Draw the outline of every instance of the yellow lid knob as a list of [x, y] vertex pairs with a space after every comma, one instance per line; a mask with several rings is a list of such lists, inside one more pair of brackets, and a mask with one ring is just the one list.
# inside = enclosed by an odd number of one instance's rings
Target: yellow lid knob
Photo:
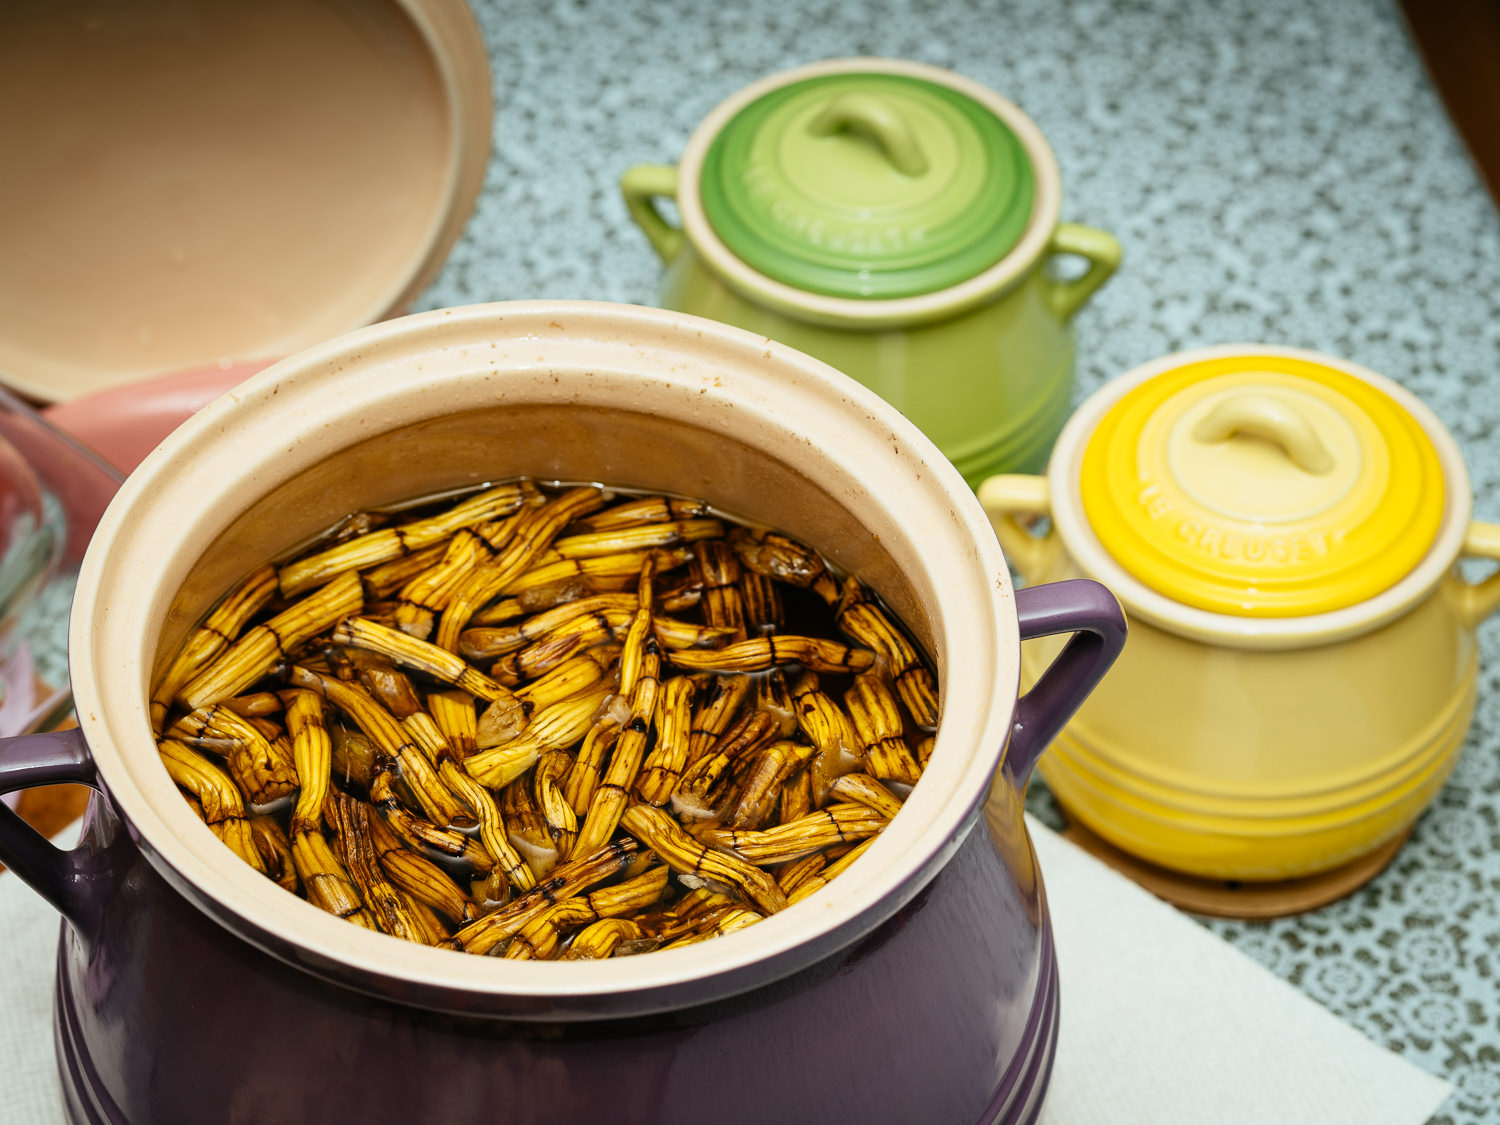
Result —
[[1306, 359], [1249, 352], [1194, 362], [1161, 374], [1126, 393], [1101, 419], [1083, 452], [1080, 481], [1084, 512], [1101, 544], [1124, 568], [1156, 592], [1197, 608], [1241, 616], [1286, 617], [1328, 612], [1359, 603], [1395, 584], [1423, 559], [1438, 532], [1445, 505], [1444, 478], [1436, 451], [1421, 425], [1383, 391], [1345, 371]]

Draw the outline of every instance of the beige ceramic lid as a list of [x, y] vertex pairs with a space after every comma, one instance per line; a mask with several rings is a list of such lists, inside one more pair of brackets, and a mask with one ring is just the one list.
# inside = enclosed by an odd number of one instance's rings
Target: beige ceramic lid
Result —
[[0, 121], [5, 121], [0, 210], [0, 380], [38, 399], [57, 401], [162, 372], [282, 355], [401, 310], [431, 278], [469, 217], [487, 158], [491, 117], [487, 54], [464, 0], [155, 0], [132, 2], [17, 0], [0, 7]]

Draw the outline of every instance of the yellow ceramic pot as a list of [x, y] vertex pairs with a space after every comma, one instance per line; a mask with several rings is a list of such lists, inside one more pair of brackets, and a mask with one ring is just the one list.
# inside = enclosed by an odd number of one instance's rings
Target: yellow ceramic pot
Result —
[[[1405, 830], [1433, 798], [1456, 762], [1474, 709], [1477, 675], [1476, 625], [1500, 603], [1500, 575], [1470, 584], [1456, 567], [1461, 558], [1500, 559], [1500, 527], [1471, 520], [1472, 498], [1462, 455], [1436, 415], [1397, 384], [1357, 365], [1295, 349], [1248, 345], [1181, 353], [1147, 364], [1115, 380], [1085, 402], [1061, 433], [1046, 477], [1004, 476], [988, 480], [979, 493], [1009, 560], [1029, 583], [1087, 575], [1116, 592], [1130, 617], [1131, 641], [1115, 668], [1044, 757], [1039, 768], [1073, 816], [1119, 847], [1161, 866], [1212, 878], [1276, 881], [1331, 869], [1377, 848]], [[1023, 650], [1023, 678], [1045, 667], [1056, 647], [1037, 641]]]

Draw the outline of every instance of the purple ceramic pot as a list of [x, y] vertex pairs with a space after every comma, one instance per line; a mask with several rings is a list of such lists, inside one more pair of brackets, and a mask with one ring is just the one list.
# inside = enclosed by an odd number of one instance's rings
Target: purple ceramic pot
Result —
[[[1020, 792], [1036, 758], [1120, 651], [1125, 625], [1112, 596], [1086, 580], [1013, 592], [1004, 560], [973, 493], [926, 439], [880, 399], [816, 361], [736, 329], [654, 310], [556, 301], [443, 310], [365, 329], [279, 363], [194, 417], [144, 462], [110, 506], [84, 561], [71, 623], [70, 660], [81, 731], [16, 740], [0, 751], [0, 792], [66, 780], [96, 787], [80, 846], [62, 854], [0, 807], [0, 858], [63, 912], [57, 994], [57, 1052], [74, 1121], [167, 1125], [213, 1121], [745, 1122], [978, 1123], [1033, 1121], [1045, 1090], [1057, 1029], [1057, 974], [1040, 875], [1022, 822]], [[748, 930], [679, 950], [596, 962], [515, 962], [436, 950], [355, 928], [286, 893], [230, 854], [181, 800], [158, 762], [146, 699], [160, 662], [230, 582], [348, 511], [518, 473], [686, 492], [804, 539], [871, 582], [936, 657], [943, 711], [935, 751], [921, 783], [865, 856], [825, 890]], [[1042, 681], [1017, 700], [1020, 639], [1076, 633]]]

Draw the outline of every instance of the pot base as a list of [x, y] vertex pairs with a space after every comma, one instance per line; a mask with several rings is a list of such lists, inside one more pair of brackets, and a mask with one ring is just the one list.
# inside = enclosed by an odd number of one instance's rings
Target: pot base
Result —
[[1185, 911], [1196, 914], [1247, 921], [1281, 918], [1314, 910], [1348, 896], [1381, 873], [1409, 838], [1413, 827], [1409, 826], [1398, 836], [1365, 855], [1333, 869], [1305, 877], [1272, 882], [1247, 882], [1199, 877], [1157, 866], [1120, 849], [1071, 818], [1062, 836], [1157, 897]]
[[[1059, 993], [1058, 970], [1050, 927], [1043, 929], [1040, 978], [1024, 1037], [1000, 1086], [976, 1125], [1035, 1125], [1040, 1116], [1055, 1058], [1059, 1021]], [[54, 1044], [69, 1125], [130, 1125], [129, 1120], [110, 1096], [83, 1046], [76, 1005], [65, 967], [65, 944], [59, 948], [58, 972], [54, 995]]]

